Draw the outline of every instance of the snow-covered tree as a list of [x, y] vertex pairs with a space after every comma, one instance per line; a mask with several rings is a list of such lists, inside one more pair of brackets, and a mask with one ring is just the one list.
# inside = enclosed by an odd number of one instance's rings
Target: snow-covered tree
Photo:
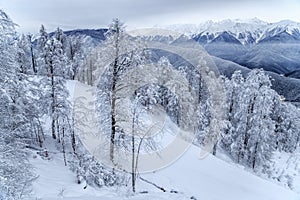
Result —
[[37, 50], [36, 54], [37, 60], [37, 66], [38, 74], [42, 75], [46, 75], [51, 72], [47, 71], [48, 70], [49, 70], [47, 66], [46, 65], [47, 60], [46, 62], [47, 57], [46, 52], [46, 45], [48, 41], [49, 37], [48, 33], [47, 33], [45, 28], [42, 24], [39, 32], [39, 36], [37, 40]]
[[109, 186], [114, 186], [122, 183], [124, 178], [124, 174], [120, 173], [117, 172], [110, 169], [103, 165], [99, 162], [88, 152], [84, 149], [82, 144], [80, 144], [78, 150], [77, 154], [72, 154], [73, 158], [69, 158], [69, 165], [70, 169], [76, 173], [77, 183], [80, 184], [84, 182], [86, 182], [86, 184], [98, 187]]
[[299, 109], [290, 103], [279, 100], [278, 101], [277, 105], [274, 109], [274, 112], [272, 116], [272, 117], [275, 122], [275, 135], [276, 143], [275, 148], [280, 151], [293, 152], [296, 150], [300, 143], [300, 114]]
[[32, 72], [33, 70], [34, 74], [37, 74], [37, 69], [38, 71], [36, 64], [36, 59], [34, 50], [33, 43], [34, 42], [33, 39], [34, 39], [32, 34], [28, 34], [27, 37], [27, 41], [29, 44], [30, 56], [32, 68]]
[[247, 86], [245, 92], [253, 93], [253, 102], [248, 109], [249, 120], [247, 124], [248, 125], [246, 134], [249, 135], [246, 148], [247, 150], [246, 163], [254, 169], [262, 167], [264, 170], [268, 168], [271, 160], [272, 154], [274, 150], [274, 137], [272, 137], [274, 134], [275, 124], [271, 117], [274, 107], [274, 100], [279, 98], [279, 96], [275, 91], [271, 89], [271, 82], [269, 77], [261, 70], [252, 70], [249, 74], [246, 81]]
[[74, 80], [83, 66], [85, 57], [85, 51], [83, 45], [85, 39], [84, 37], [76, 36], [72, 36], [68, 38], [68, 49], [66, 50], [66, 54], [70, 63], [70, 65], [72, 73], [71, 79]]
[[28, 194], [28, 188], [32, 175], [30, 171], [30, 167], [27, 161], [27, 156], [24, 150], [26, 143], [26, 138], [30, 138], [31, 130], [30, 121], [31, 117], [29, 113], [27, 113], [26, 106], [32, 105], [31, 98], [23, 94], [27, 92], [27, 89], [24, 84], [25, 79], [20, 73], [19, 67], [17, 63], [16, 38], [15, 25], [9, 17], [0, 9], [0, 91], [0, 155], [0, 189], [6, 199], [21, 199], [26, 194]]
[[45, 45], [42, 56], [44, 56], [45, 60], [44, 66], [46, 69], [41, 70], [49, 73], [41, 79], [41, 84], [44, 89], [44, 98], [43, 100], [47, 109], [47, 112], [51, 118], [51, 130], [52, 136], [55, 140], [56, 138], [60, 141], [59, 137], [57, 138], [57, 134], [59, 134], [60, 123], [65, 124], [61, 118], [67, 121], [66, 117], [70, 117], [70, 104], [67, 98], [69, 94], [66, 88], [66, 83], [65, 78], [67, 77], [66, 72], [68, 72], [67, 67], [67, 61], [66, 61], [61, 42], [54, 37], [50, 37]]
[[58, 27], [54, 35], [54, 36], [56, 43], [57, 48], [57, 52], [59, 48], [59, 51], [57, 55], [58, 56], [59, 56], [58, 60], [59, 60], [61, 66], [60, 67], [61, 73], [65, 79], [72, 79], [72, 78], [74, 75], [72, 68], [72, 64], [70, 59], [68, 58], [67, 53], [67, 52], [70, 47], [67, 39], [65, 35], [61, 29], [59, 28]]
[[[240, 72], [235, 72], [230, 80], [226, 80], [226, 84], [228, 96], [228, 118], [229, 124], [222, 139], [222, 147], [227, 150], [232, 157], [237, 162], [252, 168], [256, 171], [264, 171], [266, 174], [271, 163], [273, 153], [276, 147], [276, 143], [282, 145], [283, 133], [282, 129], [284, 118], [286, 118], [285, 114], [280, 112], [284, 109], [282, 109], [282, 103], [279, 96], [271, 87], [271, 82], [269, 77], [265, 74], [263, 70], [253, 69], [248, 75], [245, 80]], [[291, 138], [296, 138], [292, 136]]]
[[28, 37], [22, 34], [18, 41], [17, 46], [17, 62], [19, 66], [21, 74], [22, 73], [29, 74], [33, 74], [34, 72], [32, 66], [31, 50], [31, 42], [29, 42]]
[[109, 61], [112, 62], [108, 70], [109, 75], [105, 78], [109, 78], [105, 82], [101, 83], [106, 85], [106, 91], [103, 91], [104, 88], [98, 90], [101, 96], [106, 95], [107, 102], [110, 106], [110, 121], [111, 125], [110, 136], [110, 158], [113, 163], [114, 161], [114, 153], [116, 133], [117, 131], [116, 110], [117, 90], [118, 92], [117, 82], [122, 73], [131, 65], [136, 53], [136, 45], [130, 40], [128, 35], [125, 32], [125, 28], [123, 23], [118, 19], [114, 19], [108, 30], [106, 34], [106, 40], [102, 43], [101, 48], [97, 50], [101, 56], [99, 56], [100, 59], [98, 64], [100, 72], [104, 72], [105, 68]]
[[[227, 126], [224, 131], [224, 133], [222, 139], [222, 147], [228, 151], [232, 152], [231, 153], [234, 157], [238, 157], [242, 148], [243, 135], [238, 133], [235, 128], [236, 128], [239, 123], [239, 121], [243, 119], [241, 116], [246, 113], [240, 111], [240, 101], [239, 103], [240, 97], [240, 92], [243, 91], [244, 83], [244, 79], [240, 71], [235, 71], [231, 78], [231, 80], [225, 79], [225, 83], [227, 95], [227, 100], [228, 104], [226, 108], [227, 108], [227, 114], [228, 122]], [[235, 141], [235, 143], [232, 142]]]

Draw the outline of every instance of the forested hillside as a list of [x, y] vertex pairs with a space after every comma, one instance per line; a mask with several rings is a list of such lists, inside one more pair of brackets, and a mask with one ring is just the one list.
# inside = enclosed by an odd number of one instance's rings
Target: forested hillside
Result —
[[[220, 73], [214, 62], [198, 43], [201, 54], [191, 58], [190, 40], [180, 43], [168, 44], [168, 48], [154, 48], [146, 40], [127, 34], [124, 24], [118, 19], [114, 19], [105, 32], [96, 32], [101, 40], [98, 45], [91, 36], [67, 32], [57, 28], [54, 33], [49, 33], [45, 26], [41, 25], [38, 35], [16, 33], [15, 24], [4, 11], [0, 10], [0, 177], [0, 199], [36, 199], [36, 184], [46, 175], [31, 165], [51, 167], [51, 162], [58, 169], [63, 169], [57, 160], [61, 159], [67, 173], [74, 176], [73, 185], [79, 184], [97, 191], [118, 189], [131, 198], [142, 198], [141, 193], [156, 199], [160, 195], [150, 190], [149, 185], [163, 194], [179, 193], [183, 198], [200, 199], [187, 192], [180, 193], [181, 190], [195, 192], [195, 186], [180, 185], [176, 173], [187, 173], [187, 177], [206, 177], [196, 169], [200, 164], [193, 159], [196, 150], [207, 150], [203, 159], [208, 155], [208, 163], [203, 170], [207, 170], [215, 164], [217, 170], [226, 169], [222, 175], [234, 169], [243, 177], [268, 188], [279, 188], [280, 195], [285, 194], [296, 197], [295, 192], [299, 192], [300, 110], [272, 88], [272, 84], [276, 84], [264, 70], [255, 68], [246, 73], [236, 70], [229, 78]], [[167, 147], [170, 151], [169, 157], [175, 156], [173, 161], [165, 162], [151, 171], [143, 165], [143, 156], [153, 154], [164, 159], [163, 149]], [[177, 171], [184, 161], [180, 160], [178, 166], [169, 171], [156, 172], [176, 161], [181, 155], [191, 171]], [[167, 185], [170, 172], [178, 191]], [[243, 170], [286, 188], [285, 189], [252, 176]], [[184, 148], [179, 153], [175, 151], [185, 144], [192, 145], [191, 150]], [[220, 192], [205, 199], [221, 198]], [[264, 191], [266, 196], [276, 194], [277, 191]], [[145, 180], [142, 173], [147, 171], [153, 172], [153, 177], [148, 173]], [[180, 142], [173, 146], [169, 145], [175, 138]], [[216, 178], [210, 174], [213, 180], [224, 180], [229, 177]], [[170, 198], [179, 199], [178, 196], [161, 196], [166, 199]], [[257, 188], [244, 193], [250, 195], [252, 190], [259, 195]], [[105, 143], [97, 143], [99, 138]], [[286, 157], [290, 161], [285, 164]], [[81, 87], [69, 86], [73, 84]]]

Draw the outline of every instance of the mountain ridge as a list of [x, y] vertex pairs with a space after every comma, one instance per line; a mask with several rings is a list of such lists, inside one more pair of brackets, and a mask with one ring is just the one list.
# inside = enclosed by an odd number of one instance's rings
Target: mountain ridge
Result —
[[[298, 88], [296, 83], [300, 78], [300, 23], [287, 20], [285, 20], [275, 23], [266, 23], [256, 18], [251, 21], [252, 25], [249, 25], [250, 29], [255, 32], [250, 32], [246, 30], [238, 35], [239, 38], [229, 30], [225, 30], [226, 26], [223, 27], [224, 31], [220, 33], [210, 33], [194, 34], [192, 38], [190, 38], [202, 45], [205, 50], [212, 56], [225, 60], [233, 62], [249, 69], [258, 68], [262, 68], [267, 71], [276, 73], [278, 78], [275, 80], [279, 80], [276, 87], [276, 91], [285, 96], [288, 101], [300, 101], [299, 96], [295, 95], [288, 96], [284, 90], [294, 90], [288, 87], [294, 87]], [[152, 28], [129, 32], [129, 34], [133, 32], [136, 37], [140, 37], [143, 41], [156, 41], [171, 44], [183, 44], [189, 39], [182, 34], [174, 34], [174, 30], [169, 33], [166, 31], [151, 29]], [[77, 30], [65, 31], [66, 35], [70, 36], [78, 34], [85, 35], [91, 38], [95, 46], [99, 45], [104, 38], [104, 29], [100, 29], [103, 37], [94, 37], [97, 30], [85, 30]], [[254, 24], [260, 24], [259, 26], [265, 26], [263, 36], [263, 31], [255, 28]], [[243, 21], [235, 21], [237, 25], [243, 27]], [[222, 65], [227, 65], [220, 61], [218, 67], [222, 69]], [[227, 20], [221, 23], [225, 23], [230, 24], [231, 22]], [[240, 42], [242, 41], [247, 42], [247, 44]], [[188, 26], [184, 26], [186, 31]], [[239, 27], [239, 31], [243, 29]], [[212, 21], [207, 23], [213, 23]], [[96, 32], [94, 34], [90, 32]]]
[[[300, 34], [300, 23], [289, 20], [282, 20], [278, 22], [269, 23], [261, 20], [257, 18], [247, 20], [235, 19], [227, 19], [220, 21], [215, 22], [211, 20], [198, 24], [180, 24], [168, 25], [160, 28], [164, 28], [179, 32], [180, 33], [188, 35], [194, 38], [197, 37], [205, 36], [212, 39], [217, 37], [225, 32], [236, 38], [242, 45], [257, 44], [262, 40], [270, 36], [272, 37], [281, 32], [286, 30], [287, 34], [292, 35], [296, 34], [298, 40], [300, 41], [299, 32]], [[205, 42], [202, 39], [202, 43], [210, 43], [213, 40], [208, 40]], [[267, 34], [271, 32], [274, 34]]]

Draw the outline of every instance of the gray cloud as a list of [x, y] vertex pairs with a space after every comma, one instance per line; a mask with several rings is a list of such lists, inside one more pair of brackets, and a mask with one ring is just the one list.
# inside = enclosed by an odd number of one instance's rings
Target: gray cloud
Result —
[[[13, 20], [21, 26], [20, 30], [24, 32], [28, 31], [35, 32], [39, 29], [40, 24], [45, 24], [48, 30], [52, 30], [56, 27], [59, 26], [65, 29], [82, 28], [93, 28], [106, 27], [113, 17], [118, 17], [126, 22], [130, 26], [150, 26], [163, 23], [198, 23], [204, 20], [211, 19], [250, 17], [264, 17], [263, 8], [266, 15], [271, 17], [275, 14], [269, 10], [272, 8], [275, 12], [274, 5], [280, 8], [280, 4], [296, 4], [297, 0], [289, 0], [284, 2], [277, 0], [273, 1], [265, 0], [258, 1], [244, 0], [245, 1], [237, 0], [183, 0], [99, 0], [38, 0], [0, 0], [0, 6], [10, 15]], [[245, 11], [250, 14], [245, 16]], [[290, 14], [286, 18], [292, 15], [289, 9]], [[298, 0], [298, 8], [300, 4]], [[267, 9], [267, 4], [270, 9]]]

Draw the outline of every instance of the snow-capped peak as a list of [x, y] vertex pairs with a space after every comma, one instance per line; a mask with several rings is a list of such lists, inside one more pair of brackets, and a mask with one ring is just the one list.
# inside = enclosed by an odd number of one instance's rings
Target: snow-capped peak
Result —
[[281, 21], [280, 21], [276, 23], [272, 23], [269, 28], [269, 30], [274, 29], [278, 29], [285, 30], [287, 33], [292, 34], [296, 30], [300, 31], [300, 23], [289, 20], [283, 20]]
[[164, 26], [164, 28], [175, 31], [180, 33], [198, 38], [202, 42], [207, 43], [211, 42], [216, 38], [223, 34], [224, 32], [228, 33], [242, 44], [245, 45], [249, 44], [256, 43], [267, 37], [272, 37], [284, 31], [288, 34], [291, 35], [295, 34], [300, 35], [300, 23], [295, 22], [290, 20], [283, 20], [279, 22], [273, 23], [269, 23], [256, 18], [251, 19], [227, 19], [220, 21], [214, 21], [210, 20], [199, 24], [179, 24]]
[[[237, 34], [243, 32], [248, 31], [253, 32], [258, 30], [256, 29], [264, 28], [268, 23], [261, 21], [257, 19], [244, 20], [238, 19], [232, 20], [228, 19], [213, 23], [210, 20], [209, 26], [207, 27], [204, 26], [209, 23], [206, 23], [202, 24], [202, 27], [207, 29], [207, 31], [212, 32], [221, 32], [226, 31]], [[201, 23], [200, 26], [201, 28]]]
[[182, 34], [179, 33], [175, 31], [159, 28], [143, 28], [145, 29], [140, 29], [132, 30], [128, 32], [130, 36], [141, 38], [144, 40], [149, 41], [158, 41], [166, 43], [169, 43], [179, 38]]
[[245, 20], [239, 19], [226, 19], [221, 21], [217, 21], [215, 22], [211, 20], [198, 24], [176, 24], [165, 26], [164, 28], [176, 31], [180, 33], [189, 35], [194, 34], [198, 34], [204, 32], [214, 33], [219, 32], [223, 32], [225, 31], [237, 34], [238, 33], [248, 31], [252, 32], [258, 30], [256, 29], [265, 28], [269, 23], [263, 21], [258, 19], [259, 18], [255, 18], [251, 19], [247, 19]]
[[129, 34], [135, 37], [140, 36], [157, 36], [172, 37], [176, 38], [180, 37], [181, 34], [177, 32], [171, 30], [171, 31], [166, 29], [158, 28], [146, 28], [142, 29], [137, 29], [129, 31]]
[[283, 20], [278, 22], [272, 23], [270, 23], [264, 31], [259, 41], [265, 41], [270, 39], [268, 38], [277, 37], [275, 36], [280, 37], [280, 35], [285, 35], [285, 40], [300, 40], [300, 23], [289, 20]]

